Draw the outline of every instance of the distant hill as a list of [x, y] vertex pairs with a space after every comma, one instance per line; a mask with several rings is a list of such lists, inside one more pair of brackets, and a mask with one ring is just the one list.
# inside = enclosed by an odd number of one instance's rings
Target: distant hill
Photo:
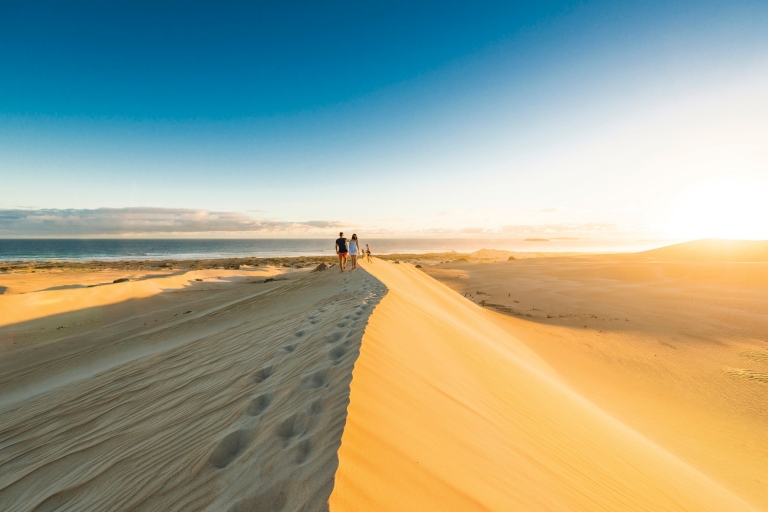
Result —
[[768, 262], [768, 241], [760, 241], [716, 239], [702, 239], [673, 245], [640, 253], [640, 254], [665, 260], [727, 261], [734, 262]]
[[507, 259], [515, 253], [509, 251], [483, 248], [470, 254], [470, 257], [474, 259], [491, 260], [509, 260]]

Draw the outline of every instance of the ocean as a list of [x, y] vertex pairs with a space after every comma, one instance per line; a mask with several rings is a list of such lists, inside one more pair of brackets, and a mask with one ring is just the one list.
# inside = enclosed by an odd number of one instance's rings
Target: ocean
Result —
[[[334, 251], [334, 239], [0, 239], [0, 261], [29, 260], [61, 260], [78, 261], [103, 260], [202, 259], [241, 257], [276, 257], [333, 255]], [[655, 241], [619, 242], [588, 240], [552, 240], [547, 242], [516, 239], [473, 238], [453, 239], [419, 238], [397, 239], [361, 239], [361, 246], [369, 242], [373, 254], [445, 252], [451, 251], [470, 252], [483, 248], [531, 252], [625, 252], [648, 249], [661, 246], [663, 242]]]

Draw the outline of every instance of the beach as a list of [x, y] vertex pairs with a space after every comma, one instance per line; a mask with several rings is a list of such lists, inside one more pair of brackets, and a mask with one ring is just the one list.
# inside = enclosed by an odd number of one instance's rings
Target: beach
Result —
[[108, 267], [16, 268], [0, 276], [0, 351], [0, 502], [5, 510], [225, 510], [237, 511], [360, 510], [768, 510], [768, 264], [760, 262], [695, 261], [668, 254], [539, 256], [488, 250], [469, 254], [393, 255], [343, 274], [335, 267], [313, 272], [320, 260], [212, 263], [193, 270], [179, 264]]

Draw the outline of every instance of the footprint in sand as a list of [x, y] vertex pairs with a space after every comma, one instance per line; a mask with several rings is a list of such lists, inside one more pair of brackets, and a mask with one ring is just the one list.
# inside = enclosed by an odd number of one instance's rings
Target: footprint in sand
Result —
[[324, 338], [327, 343], [335, 343], [339, 341], [344, 337], [345, 333], [341, 331], [334, 331], [327, 335]]
[[221, 469], [227, 466], [244, 451], [250, 441], [250, 432], [245, 430], [237, 430], [224, 437], [217, 445], [212, 452], [209, 458], [209, 464], [216, 468]]
[[332, 348], [328, 351], [328, 357], [331, 361], [334, 366], [338, 365], [342, 361], [348, 350], [347, 344], [343, 344]]
[[304, 377], [303, 381], [304, 387], [311, 389], [316, 389], [328, 386], [328, 373], [327, 369], [321, 369], [323, 370], [318, 370]]
[[306, 410], [309, 415], [313, 416], [317, 416], [322, 413], [325, 407], [323, 399], [317, 399], [308, 406]]
[[310, 430], [310, 423], [309, 416], [303, 412], [299, 412], [291, 415], [281, 422], [276, 428], [275, 433], [279, 438], [283, 440], [285, 447], [294, 439], [302, 436]]
[[296, 464], [300, 464], [304, 463], [308, 459], [310, 454], [312, 450], [312, 446], [310, 440], [306, 439], [299, 442], [294, 450], [294, 460]]
[[272, 394], [267, 393], [254, 397], [248, 405], [246, 410], [246, 414], [250, 416], [257, 416], [261, 414], [270, 404], [272, 400]]
[[264, 381], [272, 375], [273, 371], [273, 366], [270, 365], [263, 368], [254, 373], [251, 380], [255, 383], [260, 383]]

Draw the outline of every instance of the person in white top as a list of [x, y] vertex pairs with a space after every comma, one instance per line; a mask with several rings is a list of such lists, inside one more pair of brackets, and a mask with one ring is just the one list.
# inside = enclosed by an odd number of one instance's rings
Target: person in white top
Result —
[[360, 252], [360, 250], [357, 235], [354, 233], [349, 241], [349, 254], [351, 261], [352, 265], [352, 269], [356, 269], [356, 263], [357, 257]]

